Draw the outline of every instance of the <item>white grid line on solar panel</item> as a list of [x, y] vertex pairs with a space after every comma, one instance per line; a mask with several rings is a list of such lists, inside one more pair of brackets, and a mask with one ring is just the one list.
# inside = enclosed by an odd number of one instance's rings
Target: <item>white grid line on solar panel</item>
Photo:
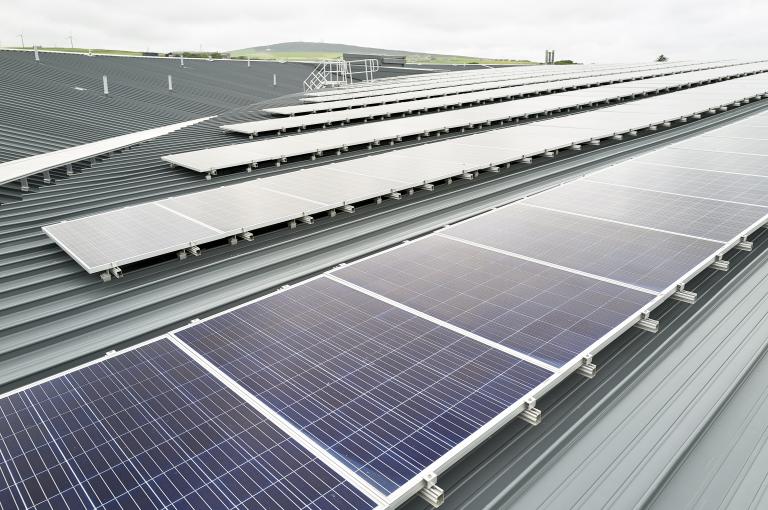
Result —
[[390, 305], [398, 308], [440, 326], [472, 339], [490, 347], [496, 349], [540, 367], [553, 372], [559, 368], [539, 359], [532, 357], [525, 353], [489, 340], [472, 332], [440, 319], [399, 302], [385, 297], [370, 290], [338, 277], [332, 271], [325, 275], [335, 281], [361, 292], [365, 293]]
[[[43, 444], [62, 442], [67, 451], [60, 450], [62, 457], [66, 460], [68, 465], [77, 464], [80, 476], [72, 466], [68, 475], [72, 475], [78, 482], [77, 486], [83, 487], [83, 495], [90, 497], [100, 496], [99, 505], [91, 503], [87, 506], [95, 507], [107, 504], [123, 508], [119, 498], [131, 496], [132, 506], [138, 505], [144, 508], [151, 503], [147, 499], [135, 501], [136, 495], [130, 494], [139, 488], [146, 498], [148, 489], [155, 501], [167, 501], [162, 506], [172, 503], [180, 503], [179, 497], [183, 496], [182, 487], [169, 495], [171, 481], [167, 480], [165, 484], [160, 483], [160, 477], [172, 472], [163, 468], [160, 463], [168, 464], [175, 462], [167, 455], [172, 452], [166, 450], [155, 452], [154, 456], [141, 456], [141, 452], [148, 454], [148, 450], [140, 443], [140, 437], [133, 435], [143, 427], [152, 426], [157, 436], [166, 436], [162, 443], [154, 444], [155, 439], [147, 435], [141, 436], [152, 442], [152, 448], [173, 443], [181, 459], [194, 452], [189, 461], [196, 465], [200, 473], [211, 475], [206, 482], [202, 477], [198, 480], [205, 485], [226, 479], [228, 495], [225, 490], [214, 496], [220, 504], [224, 502], [219, 498], [224, 497], [229, 501], [228, 506], [243, 503], [247, 500], [266, 510], [274, 505], [283, 505], [288, 501], [295, 502], [303, 507], [304, 503], [297, 503], [303, 499], [307, 503], [313, 499], [330, 504], [331, 500], [326, 498], [330, 493], [335, 499], [337, 504], [344, 502], [351, 508], [363, 503], [361, 496], [355, 495], [356, 501], [343, 499], [354, 495], [346, 489], [338, 493], [328, 476], [332, 473], [318, 464], [313, 469], [319, 468], [327, 470], [314, 480], [319, 483], [315, 488], [305, 484], [311, 482], [305, 475], [318, 476], [304, 468], [295, 454], [300, 454], [311, 463], [316, 463], [319, 459], [291, 445], [287, 450], [282, 444], [291, 441], [290, 435], [274, 444], [275, 448], [294, 461], [295, 468], [283, 463], [288, 471], [282, 479], [275, 476], [275, 468], [280, 468], [274, 461], [281, 462], [278, 456], [269, 461], [252, 447], [265, 444], [260, 440], [255, 440], [254, 444], [240, 443], [249, 450], [249, 455], [238, 454], [242, 462], [232, 456], [235, 450], [221, 451], [232, 467], [228, 469], [215, 457], [209, 458], [204, 465], [202, 456], [207, 455], [219, 442], [208, 433], [215, 432], [225, 438], [245, 437], [242, 433], [234, 434], [229, 426], [204, 410], [201, 403], [208, 396], [199, 394], [199, 390], [195, 389], [196, 395], [187, 392], [182, 395], [185, 407], [189, 407], [199, 419], [191, 421], [190, 426], [198, 429], [209, 441], [213, 446], [206, 447], [201, 450], [193, 445], [182, 444], [179, 435], [171, 436], [172, 432], [167, 428], [170, 418], [185, 431], [190, 428], [185, 426], [178, 419], [174, 402], [164, 397], [167, 392], [181, 391], [182, 387], [168, 375], [172, 370], [154, 370], [155, 364], [163, 364], [161, 355], [142, 355], [141, 349], [152, 344], [156, 348], [162, 342], [168, 342], [171, 346], [169, 337], [164, 336], [147, 341], [104, 358], [98, 359], [23, 387], [0, 396], [0, 400], [8, 402], [15, 407], [16, 401], [6, 400], [15, 396], [26, 397], [28, 403], [24, 404], [25, 409], [30, 409], [38, 413], [38, 421], [47, 428], [49, 423], [63, 426], [62, 433], [55, 435], [48, 429], [49, 442]], [[159, 378], [165, 381], [165, 390], [155, 384], [154, 388], [158, 391], [151, 394], [151, 398], [158, 404], [165, 414], [158, 414], [148, 408], [145, 400], [132, 393], [133, 389], [143, 383], [141, 379], [143, 375], [136, 372], [136, 364], [122, 365], [118, 371], [111, 370], [111, 364], [121, 360], [120, 356], [126, 354], [134, 357], [138, 355], [141, 359], [140, 363], [145, 364], [152, 370], [152, 374], [144, 382]], [[122, 477], [114, 479], [111, 485], [105, 485], [105, 480], [100, 473], [111, 465], [121, 465], [126, 463], [132, 466], [132, 472], [124, 472]], [[253, 464], [249, 468], [256, 468], [268, 484], [262, 487], [258, 480], [243, 472], [233, 479], [234, 472], [249, 463]], [[101, 374], [96, 381], [88, 380], [87, 385], [70, 381], [67, 377], [81, 375], [87, 372], [95, 374], [94, 368], [99, 369]], [[257, 417], [260, 423], [269, 424], [265, 417], [255, 414], [251, 418], [239, 413], [240, 419], [238, 426], [249, 424], [249, 428], [256, 432], [269, 432], [252, 429], [256, 423], [250, 420]], [[214, 377], [200, 368], [197, 379], [185, 379], [192, 376], [187, 368], [183, 372], [186, 385], [200, 380], [200, 376], [210, 376], [210, 382], [217, 381]], [[103, 456], [100, 448], [106, 444], [115, 456], [115, 464]], [[173, 356], [179, 355], [188, 364], [196, 366], [196, 362], [181, 351], [167, 352]], [[74, 422], [76, 429], [65, 421], [68, 414], [74, 416], [75, 411], [83, 415]], [[123, 383], [110, 389], [102, 381], [123, 379]], [[223, 411], [223, 393], [214, 400], [206, 401], [208, 405], [218, 401], [217, 408]], [[52, 395], [46, 391], [46, 383], [54, 383], [60, 385]], [[259, 495], [252, 490], [256, 488], [272, 502], [252, 500]], [[304, 476], [301, 489], [290, 476]], [[89, 424], [83, 420], [87, 418], [97, 418], [92, 424], [97, 428], [84, 429]], [[274, 486], [282, 495], [281, 499], [275, 501], [276, 494], [268, 492]], [[47, 410], [45, 419], [39, 415], [39, 411], [44, 405]], [[100, 470], [93, 474], [94, 462], [100, 463]], [[100, 489], [109, 493], [97, 493], [97, 486], [93, 484], [98, 481]], [[238, 491], [242, 501], [231, 500]], [[225, 413], [231, 421], [234, 408]], [[95, 407], [97, 401], [103, 402], [104, 409]], [[150, 468], [161, 471], [153, 476], [149, 471]], [[365, 507], [370, 508], [375, 505], [371, 499]], [[14, 436], [26, 430], [15, 429]], [[123, 398], [118, 403], [116, 399], [119, 392]], [[82, 392], [89, 391], [94, 395], [84, 396]], [[66, 395], [73, 395], [70, 400], [62, 399]], [[340, 477], [336, 479], [344, 484], [345, 479]], [[135, 411], [127, 414], [128, 406]], [[225, 471], [216, 473], [217, 466]], [[29, 395], [35, 392], [35, 402]], [[128, 487], [127, 482], [135, 482], [132, 487]], [[198, 504], [204, 504], [203, 500], [198, 497]], [[236, 491], [232, 484], [236, 484], [240, 489]], [[76, 402], [78, 407], [74, 408], [70, 405]], [[241, 401], [243, 406], [248, 407], [245, 401]], [[326, 492], [320, 492], [321, 485]], [[85, 485], [91, 489], [90, 495]], [[118, 432], [115, 427], [123, 428]], [[185, 499], [191, 495], [188, 491]], [[220, 389], [227, 392], [222, 385]], [[13, 416], [6, 413], [7, 418]], [[48, 459], [40, 459], [43, 463]], [[194, 489], [194, 495], [199, 489]], [[308, 488], [313, 492], [308, 494]], [[266, 507], [260, 506], [266, 502]], [[266, 451], [271, 452], [272, 447]], [[143, 460], [139, 461], [140, 455]]]
[[[558, 82], [568, 79], [577, 81], [590, 79], [591, 75], [575, 78], [564, 78], [560, 80], [550, 80], [532, 79], [524, 80], [518, 79], [499, 82], [497, 87], [489, 88], [485, 86], [458, 86], [424, 91], [406, 92], [382, 96], [374, 96], [365, 98], [341, 100], [330, 102], [306, 103], [297, 105], [277, 107], [263, 109], [264, 112], [276, 115], [297, 115], [351, 108], [406, 102], [428, 98], [475, 92], [490, 91], [496, 88], [532, 87], [537, 84], [550, 83], [553, 89], [558, 89], [560, 86]], [[732, 63], [720, 65], [691, 65], [681, 71], [677, 71], [673, 73], [729, 67], [735, 65], [744, 65], [740, 63]]]
[[644, 162], [665, 166], [671, 166], [683, 168], [689, 168], [741, 175], [755, 175], [768, 177], [768, 160], [765, 156], [714, 152], [697, 149], [689, 149], [672, 145], [662, 158], [657, 157], [657, 152], [650, 153], [644, 157]]
[[665, 232], [694, 236], [702, 239], [723, 242], [731, 239], [741, 231], [742, 219], [748, 217], [755, 221], [766, 213], [767, 208], [695, 197], [689, 197], [623, 187], [597, 181], [589, 181], [579, 178], [523, 200], [526, 205], [541, 207], [610, 220], [615, 220], [634, 226], [650, 226]]
[[[500, 414], [494, 417], [492, 421], [485, 424], [474, 432], [472, 436], [468, 437], [454, 447], [428, 467], [422, 473], [436, 472], [452, 463], [451, 457], [452, 457], [477, 444], [504, 423], [519, 413], [522, 409], [525, 396], [522, 396], [510, 405]], [[218, 317], [225, 315], [231, 315], [241, 309], [254, 305], [258, 302], [297, 288], [321, 279], [331, 283], [336, 283], [331, 280], [321, 275], [304, 281], [290, 288], [281, 290], [269, 295], [257, 299], [252, 302], [241, 305], [231, 310], [206, 318], [205, 321], [209, 321]], [[389, 504], [395, 504], [422, 487], [423, 483], [421, 476], [415, 476], [400, 488], [395, 490], [388, 499]], [[548, 389], [548, 387], [558, 382], [560, 378], [552, 377], [551, 372], [538, 369], [547, 376], [538, 386], [532, 388], [526, 395], [537, 394]], [[440, 353], [450, 348], [450, 345], [439, 342], [434, 346], [435, 350], [431, 356], [434, 357], [434, 363], [438, 366], [446, 362], [441, 358], [447, 354], [445, 351], [441, 357]], [[443, 393], [436, 388], [429, 391], [421, 391], [417, 394], [419, 399], [432, 399], [439, 396]], [[428, 369], [429, 365], [425, 365], [426, 372], [443, 377], [459, 368], [455, 366], [446, 367], [446, 372], [436, 372], [434, 367]], [[507, 355], [494, 349], [488, 349], [483, 352], [490, 353], [496, 352], [500, 359], [507, 359], [511, 362], [520, 363], [526, 363], [516, 358]], [[357, 306], [356, 302], [340, 300], [328, 294], [321, 302], [332, 301], [338, 301], [339, 304], [345, 306]], [[473, 429], [480, 424], [481, 416], [477, 413], [484, 413], [486, 409], [479, 407], [472, 413], [470, 422], [477, 422]], [[254, 332], [260, 335], [266, 330], [259, 329], [258, 331], [252, 330], [248, 322], [238, 319], [240, 326], [245, 327], [249, 333]], [[196, 327], [199, 331], [199, 325], [188, 326], [172, 333], [178, 336], [179, 333]], [[410, 362], [402, 366], [404, 370], [408, 371], [414, 368]], [[434, 331], [448, 331], [434, 324], [429, 327], [434, 329]], [[415, 320], [420, 321], [420, 318], [407, 314], [402, 317], [412, 317], [407, 320]], [[229, 344], [234, 348], [239, 349], [243, 342]], [[210, 330], [215, 334], [219, 334], [223, 332], [219, 326], [214, 330]], [[263, 366], [266, 368], [275, 367], [275, 363], [271, 362]], [[473, 341], [469, 340], [469, 345], [482, 345]], [[304, 301], [295, 304], [298, 306], [304, 306]], [[243, 352], [243, 354], [249, 356], [254, 353], [250, 352]], [[412, 416], [406, 415], [403, 417], [407, 419], [412, 419]], [[356, 370], [362, 368], [358, 365], [354, 365]], [[440, 407], [443, 412], [447, 411], [445, 407]], [[292, 348], [291, 355], [297, 351]], [[403, 338], [403, 334], [399, 334], [398, 338]], [[225, 347], [226, 343], [221, 343], [221, 347]], [[346, 288], [339, 284], [338, 288]], [[349, 288], [349, 292], [357, 293]], [[281, 341], [275, 345], [283, 345]], [[405, 438], [399, 437], [398, 440], [401, 441]], [[364, 317], [374, 318], [374, 317], [366, 315]], [[457, 335], [454, 339], [462, 337]], [[425, 363], [420, 357], [420, 362]], [[529, 368], [534, 366], [527, 364]], [[392, 367], [393, 371], [398, 367]], [[403, 458], [400, 460], [404, 461], [407, 459]], [[388, 398], [392, 397], [387, 393]], [[284, 317], [284, 313], [279, 316]], [[318, 366], [322, 369], [322, 364]], [[381, 374], [385, 376], [387, 372]], [[393, 311], [397, 308], [391, 308]], [[454, 441], [453, 439], [448, 445]], [[375, 368], [375, 365], [370, 365]]]
[[588, 214], [577, 212], [566, 208], [550, 207], [534, 204], [523, 200], [518, 203], [527, 207], [535, 207], [541, 209], [557, 212], [564, 212], [575, 216], [579, 216], [585, 218], [601, 220], [622, 225], [641, 228], [657, 232], [682, 236], [705, 241], [716, 242], [722, 242], [721, 240], [670, 230], [655, 227], [643, 224], [623, 221], [592, 214]]
[[513, 257], [577, 275], [598, 280], [603, 282], [654, 295], [659, 295], [658, 291], [647, 288], [616, 279], [566, 266], [511, 251], [459, 237], [450, 235], [450, 227], [442, 230], [437, 234], [441, 237], [505, 255]]
[[670, 283], [679, 279], [689, 265], [719, 251], [723, 243], [706, 241], [598, 220], [565, 213], [532, 208], [517, 203], [498, 209], [494, 214], [485, 215], [448, 228], [444, 234], [535, 259], [620, 281], [658, 293], [669, 287]]
[[[395, 114], [453, 106], [459, 106], [476, 102], [499, 99], [509, 99], [532, 93], [550, 92], [553, 88], [540, 85], [527, 85], [466, 94], [461, 94], [367, 107], [297, 116], [267, 119], [219, 126], [221, 130], [252, 135], [270, 131], [279, 131], [294, 128], [301, 128], [338, 122], [347, 122], [351, 120], [371, 118], [379, 116], [387, 117]], [[583, 78], [558, 82], [554, 90], [559, 90], [610, 83], [608, 78]], [[648, 73], [634, 73], [630, 75], [623, 75], [621, 79], [637, 81], [649, 75]]]
[[768, 207], [768, 180], [761, 176], [730, 174], [708, 170], [667, 166], [663, 167], [652, 163], [644, 163], [641, 158], [590, 174], [586, 177], [588, 180], [670, 194], [702, 198], [744, 205]]
[[223, 231], [219, 230], [212, 226], [204, 223], [182, 213], [174, 210], [162, 204], [158, 203], [157, 205], [162, 208], [185, 219], [202, 226], [213, 230], [222, 235]]
[[400, 303], [409, 310], [415, 309], [434, 320], [451, 324], [461, 332], [469, 331], [483, 338], [552, 364], [559, 369], [630, 317], [638, 318], [657, 299], [658, 295], [578, 274], [442, 235], [431, 235], [333, 269], [328, 274], [369, 291], [374, 295]]
[[[537, 100], [550, 103], [548, 110], [574, 107], [597, 102], [594, 98], [571, 98], [565, 93], [552, 96], [545, 96], [507, 103], [500, 103], [460, 110], [437, 113], [421, 116], [354, 126], [253, 142], [167, 155], [162, 157], [164, 161], [200, 172], [210, 172], [218, 169], [278, 160], [283, 158], [345, 148], [349, 146], [362, 145], [465, 126], [478, 125], [517, 116], [525, 115], [527, 101]], [[629, 111], [641, 111], [656, 100], [665, 107], [665, 113], [672, 111], [680, 112], [659, 121], [693, 115], [711, 109], [714, 101], [708, 96], [715, 96], [717, 106], [764, 93], [768, 85], [768, 78], [764, 75], [751, 76], [676, 92], [675, 100], [671, 101], [664, 96], [652, 97], [613, 107], [611, 111], [627, 111], [626, 106], [630, 106]], [[621, 97], [632, 94], [626, 88], [621, 93], [614, 97]], [[564, 119], [553, 119], [560, 123], [568, 122]], [[643, 126], [632, 126], [627, 129], [638, 129]]]
[[[445, 172], [439, 172], [434, 163], [439, 160], [447, 169], [454, 168], [457, 175], [492, 164], [508, 162], [589, 140], [616, 132], [620, 122], [624, 122], [623, 128], [627, 130], [639, 120], [628, 121], [620, 117], [610, 131], [546, 127], [553, 123], [559, 124], [563, 119], [554, 119], [528, 125], [493, 131], [402, 150], [338, 164], [342, 169], [361, 174], [387, 176], [387, 168], [379, 163], [395, 158], [395, 166], [401, 166], [406, 162], [399, 158], [414, 156], [413, 164], [425, 172], [414, 179], [412, 186], [418, 186], [428, 180], [445, 178]], [[218, 225], [222, 220], [225, 225], [218, 230], [230, 229], [231, 234], [239, 234], [247, 230], [302, 217], [313, 212], [322, 212], [323, 208], [311, 202], [288, 203], [284, 200], [271, 200], [274, 194], [258, 187], [260, 182], [270, 182], [283, 176], [269, 178], [170, 199], [162, 202], [175, 209], [198, 219], [206, 218], [204, 223]], [[129, 222], [114, 222], [106, 229], [93, 229], [84, 245], [88, 247], [100, 241], [102, 245], [97, 254], [102, 258], [86, 264], [71, 244], [81, 247], [78, 234], [68, 236], [66, 231], [71, 230], [69, 222], [43, 227], [45, 232], [90, 273], [188, 247], [195, 243], [190, 238], [176, 239], [178, 229], [174, 229], [170, 237], [161, 232], [162, 242], [150, 248], [140, 248], [147, 241], [144, 229], [132, 229]], [[588, 126], [594, 119], [612, 115], [620, 106], [572, 116]], [[508, 133], [518, 134], [514, 140], [524, 140], [528, 147], [511, 148]], [[273, 204], [261, 211], [254, 211], [253, 205], [256, 194], [260, 202]], [[197, 236], [199, 243], [222, 239], [224, 235]], [[708, 108], [704, 102], [711, 101], [712, 94], [706, 94], [694, 108]], [[646, 124], [653, 113], [645, 115], [632, 113], [627, 116], [635, 120], [640, 115]], [[346, 178], [335, 182], [338, 189], [344, 189]], [[690, 112], [690, 101], [676, 101], [686, 103], [680, 107]], [[351, 202], [356, 197], [352, 194], [344, 198], [343, 203]], [[317, 168], [300, 171], [307, 175], [317, 172]], [[652, 98], [646, 100], [650, 110], [655, 110]], [[729, 86], [724, 93], [733, 95], [733, 87]], [[479, 157], [476, 153], [478, 147], [486, 152]], [[244, 202], [235, 208], [234, 199]], [[342, 205], [329, 203], [328, 209]], [[726, 96], [718, 95], [716, 99], [720, 102]], [[120, 238], [116, 246], [113, 241], [112, 237]], [[358, 169], [370, 166], [364, 173]], [[112, 255], [102, 256], [104, 250]], [[128, 207], [123, 212], [134, 211]], [[666, 108], [675, 108], [674, 103]], [[113, 215], [112, 211], [102, 215]]]
[[[338, 472], [344, 474], [346, 480], [373, 499], [377, 501], [382, 501], [386, 499], [379, 489], [375, 487], [335, 457], [331, 455], [314, 440], [277, 412], [271, 407], [255, 396], [235, 380], [177, 336], [178, 332], [186, 328], [180, 328], [169, 333], [169, 337], [174, 344], [190, 356], [197, 363], [246, 402], [301, 445], [308, 451]], [[221, 314], [205, 318], [205, 321], [221, 315]], [[232, 310], [226, 310], [222, 314], [232, 312]]]
[[[118, 444], [117, 447], [120, 452], [116, 452], [118, 456], [124, 458], [134, 466], [134, 471], [140, 474], [146, 478], [147, 474], [146, 472], [142, 473], [143, 469], [140, 469], [141, 466], [136, 465], [133, 461], [134, 459], [130, 457], [127, 453], [123, 448], [123, 447]], [[157, 419], [153, 418], [153, 414], [145, 409], [145, 410], [140, 413], [140, 415], [146, 415], [147, 420], [148, 418], [148, 423], [155, 423], [164, 416], [159, 416]], [[79, 389], [70, 383], [70, 388], [66, 391], [71, 391], [77, 394], [81, 401], [86, 403], [87, 406], [87, 399], [79, 395]], [[98, 423], [102, 424], [102, 426], [106, 426], [104, 424], [108, 422], [111, 418], [115, 418], [117, 416], [116, 414], [111, 416], [105, 416], [103, 415], [99, 417]], [[286, 496], [291, 498], [300, 499], [302, 495], [298, 488], [294, 487], [294, 491], [290, 494], [286, 494]], [[99, 399], [103, 399], [105, 401], [110, 398], [111, 394], [105, 394], [101, 393], [98, 395]], [[107, 430], [107, 438], [112, 437], [120, 438], [121, 436], [119, 434], [113, 433]], [[197, 467], [202, 471], [206, 471], [203, 465], [199, 464], [198, 459], [193, 459], [193, 461], [199, 465]], [[37, 410], [37, 406], [45, 402], [38, 402], [36, 406], [35, 403], [30, 400], [31, 408]], [[98, 365], [108, 371], [108, 367], [106, 363], [103, 363], [104, 360], [100, 360], [103, 362]], [[153, 494], [157, 500], [161, 499], [158, 493], [152, 489], [154, 494]], [[111, 493], [115, 496], [110, 500], [115, 500], [119, 498], [120, 494]], [[203, 422], [197, 422], [195, 425], [205, 424], [205, 422], [210, 420], [205, 419]], [[143, 406], [142, 402], [137, 400], [133, 403]], [[77, 432], [72, 430], [68, 428], [68, 433], [73, 434]], [[291, 456], [292, 454], [285, 450], [283, 450], [287, 455]], [[175, 442], [177, 438], [170, 438], [171, 442]], [[292, 469], [291, 473], [296, 473], [296, 469], [290, 468]], [[222, 429], [222, 431], [225, 435], [229, 432]], [[109, 501], [103, 501], [100, 503], [109, 504]], [[264, 465], [263, 468], [265, 469], [269, 469], [269, 466]], [[76, 455], [69, 455], [77, 459], [78, 454]], [[45, 420], [40, 418], [41, 422], [45, 424]], [[174, 386], [173, 381], [168, 381], [172, 384], [169, 386]], [[230, 501], [229, 504], [236, 504], [236, 502]], [[274, 501], [274, 504], [279, 504], [279, 501]], [[192, 402], [193, 405], [197, 406], [196, 402]], [[48, 416], [49, 419], [53, 419], [54, 417]], [[83, 367], [79, 367], [78, 370], [83, 369]], [[128, 443], [124, 442], [125, 445], [128, 446]], [[62, 455], [65, 455], [66, 459], [66, 455], [62, 451]], [[201, 455], [198, 451], [197, 456]], [[180, 448], [182, 445], [177, 444]], [[291, 488], [289, 483], [288, 489]], [[44, 386], [40, 386], [41, 388], [45, 388]], [[96, 411], [92, 409], [93, 412], [98, 412]], [[75, 410], [69, 409], [73, 412]], [[192, 362], [191, 358], [189, 362]], [[277, 446], [280, 447], [279, 443]], [[129, 481], [127, 480], [121, 480], [124, 481]], [[230, 459], [233, 461], [235, 459]], [[90, 484], [90, 479], [88, 479]], [[36, 385], [34, 386], [38, 386], [40, 385]], [[230, 470], [228, 473], [232, 471]], [[110, 490], [112, 489], [110, 486]]]
[[[355, 99], [373, 96], [381, 97], [397, 93], [427, 90], [431, 91], [444, 86], [458, 86], [476, 84], [482, 84], [488, 87], [497, 87], [500, 81], [505, 81], [504, 76], [500, 79], [498, 75], [481, 78], [460, 79], [441, 81], [432, 81], [421, 84], [391, 87], [380, 89], [374, 89], [341, 93], [331, 90], [326, 94], [314, 96], [306, 96], [300, 99], [303, 103], [326, 102], [338, 100]], [[571, 76], [583, 74], [590, 76], [601, 73], [601, 70], [588, 70], [584, 72], [564, 72], [524, 75], [507, 75], [511, 78], [524, 78], [551, 81], [558, 79], [566, 79]], [[663, 68], [667, 66], [658, 66], [653, 69]]]

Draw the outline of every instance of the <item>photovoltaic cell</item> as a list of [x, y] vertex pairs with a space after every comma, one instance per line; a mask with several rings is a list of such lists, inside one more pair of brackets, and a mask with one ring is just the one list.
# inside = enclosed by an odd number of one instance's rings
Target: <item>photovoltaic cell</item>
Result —
[[622, 164], [588, 176], [587, 180], [636, 187], [657, 191], [763, 206], [768, 206], [768, 179], [761, 177], [666, 166], [643, 163], [640, 159]]
[[552, 374], [548, 371], [390, 305], [323, 276], [176, 332], [177, 336], [360, 475], [387, 495], [421, 473], [424, 469], [511, 406]]
[[700, 136], [681, 142], [678, 146], [683, 148], [708, 150], [714, 151], [740, 153], [761, 155], [768, 156], [768, 141], [762, 140], [757, 140], [730, 138], [722, 138], [710, 136]]
[[661, 232], [527, 206], [516, 204], [453, 226], [444, 232], [448, 235], [565, 267], [582, 271], [659, 292], [676, 282], [691, 269], [721, 248], [723, 244]]
[[768, 157], [757, 155], [726, 153], [720, 153], [704, 150], [687, 149], [677, 146], [673, 146], [667, 149], [650, 153], [637, 160], [647, 163], [653, 163], [688, 168], [754, 175], [768, 177]]
[[371, 508], [376, 505], [242, 400], [166, 338], [75, 371], [0, 399], [0, 508], [52, 509], [67, 508], [151, 509], [248, 508], [266, 509], [287, 508]]
[[578, 355], [653, 299], [655, 295], [638, 291], [470, 245], [438, 236], [432, 236], [336, 270], [333, 275], [459, 327], [556, 366], [562, 366]]
[[745, 228], [768, 214], [768, 208], [657, 192], [611, 185], [580, 179], [526, 199], [525, 204], [551, 208], [567, 212], [592, 216], [727, 242], [740, 234]]

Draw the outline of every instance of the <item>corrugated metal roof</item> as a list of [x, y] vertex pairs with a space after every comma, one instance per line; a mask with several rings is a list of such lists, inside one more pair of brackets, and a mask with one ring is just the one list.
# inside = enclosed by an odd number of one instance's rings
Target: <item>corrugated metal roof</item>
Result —
[[[762, 355], [766, 338], [768, 234], [760, 235], [751, 254], [736, 253], [729, 273], [706, 272], [697, 283], [700, 300], [695, 306], [669, 303], [663, 310], [661, 334], [634, 333], [625, 336], [595, 358], [602, 370], [594, 380], [571, 378], [539, 403], [545, 414], [542, 425], [511, 424], [437, 481], [448, 491], [445, 508], [541, 508], [675, 506], [702, 508], [763, 506], [765, 413], [763, 372], [768, 369]], [[251, 243], [207, 248], [199, 259], [160, 261], [128, 272], [125, 279], [104, 284], [85, 273], [42, 234], [38, 227], [60, 219], [264, 175], [278, 169], [264, 168], [257, 174], [226, 174], [209, 183], [182, 169], [171, 169], [158, 158], [163, 154], [242, 141], [219, 131], [220, 124], [259, 118], [258, 106], [248, 106], [114, 155], [0, 209], [0, 391], [120, 345], [132, 344], [199, 316], [245, 300], [290, 281], [458, 219], [679, 136], [765, 106], [761, 102], [671, 131], [586, 151], [580, 155], [535, 166], [515, 174], [486, 174], [483, 178], [377, 206], [362, 206], [354, 216], [320, 219], [316, 225], [266, 232]], [[285, 172], [308, 162], [301, 162], [279, 168]], [[29, 100], [22, 90], [15, 91], [16, 99]], [[424, 508], [416, 499], [405, 507]], [[11, 127], [21, 133], [18, 117]]]

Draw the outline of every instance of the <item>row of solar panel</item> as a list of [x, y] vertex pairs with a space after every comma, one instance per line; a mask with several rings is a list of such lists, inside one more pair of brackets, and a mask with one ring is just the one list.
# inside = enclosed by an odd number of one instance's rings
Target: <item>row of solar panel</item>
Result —
[[384, 96], [393, 94], [413, 92], [446, 86], [457, 86], [497, 82], [509, 78], [541, 78], [550, 79], [558, 77], [564, 78], [581, 75], [588, 71], [600, 73], [604, 70], [626, 70], [664, 67], [669, 63], [655, 63], [651, 64], [629, 66], [625, 65], [559, 67], [559, 68], [536, 67], [525, 69], [497, 69], [489, 70], [480, 77], [469, 77], [464, 73], [449, 73], [444, 80], [427, 80], [418, 84], [393, 86], [389, 85], [376, 85], [374, 81], [370, 86], [359, 89], [335, 89], [307, 93], [300, 101], [305, 102], [323, 102], [356, 99], [373, 96]]
[[492, 68], [466, 69], [459, 72], [449, 71], [421, 73], [416, 74], [395, 76], [369, 81], [361, 81], [333, 88], [307, 91], [304, 96], [313, 97], [332, 96], [347, 93], [354, 93], [362, 91], [383, 91], [390, 88], [414, 84], [431, 83], [462, 82], [468, 82], [480, 79], [497, 79], [504, 76], [564, 75], [578, 73], [585, 69], [621, 69], [644, 68], [669, 64], [670, 63], [626, 63], [604, 64], [590, 64], [575, 66], [558, 67], [536, 66], [504, 66]]
[[424, 486], [424, 477], [443, 469], [557, 383], [718, 257], [768, 221], [768, 117], [764, 114], [609, 168], [360, 261], [172, 332], [168, 336], [0, 398], [0, 504], [5, 508], [236, 508], [368, 508], [394, 506]]
[[380, 105], [305, 115], [260, 120], [220, 126], [225, 131], [256, 135], [267, 132], [280, 131], [295, 128], [303, 129], [310, 126], [325, 125], [336, 122], [347, 122], [358, 119], [371, 119], [377, 117], [383, 118], [398, 114], [405, 114], [465, 105], [472, 105], [487, 101], [507, 100], [556, 91], [566, 91], [620, 82], [624, 82], [710, 68], [710, 65], [692, 66], [684, 71], [676, 68], [607, 75], [585, 78], [579, 78], [528, 85], [520, 85], [470, 93], [459, 94]]
[[309, 91], [305, 92], [304, 99], [309, 101], [318, 100], [323, 101], [346, 97], [352, 98], [361, 97], [360, 94], [371, 95], [388, 95], [392, 89], [398, 91], [408, 88], [426, 88], [446, 85], [469, 84], [487, 82], [509, 78], [531, 77], [538, 76], [565, 76], [582, 72], [586, 69], [624, 69], [635, 68], [639, 66], [648, 67], [655, 64], [609, 64], [605, 65], [571, 66], [558, 68], [541, 66], [485, 68], [485, 69], [456, 72], [445, 72], [413, 75], [401, 77], [398, 81], [381, 81], [377, 80], [359, 83], [332, 88]]
[[[199, 172], [208, 174], [220, 169], [284, 160], [289, 157], [309, 155], [361, 145], [393, 141], [410, 136], [416, 136], [475, 126], [489, 125], [493, 122], [524, 118], [549, 112], [580, 108], [586, 106], [696, 85], [722, 79], [732, 79], [743, 74], [764, 73], [768, 68], [767, 63], [689, 73], [628, 83], [609, 85], [503, 103], [497, 103], [457, 110], [322, 131], [167, 155], [162, 157], [163, 161]], [[760, 89], [768, 79], [763, 75], [756, 75], [752, 81], [746, 78], [733, 81], [734, 85], [724, 85], [707, 89], [717, 91], [730, 87], [749, 86], [738, 84], [757, 83]]]
[[[617, 76], [624, 74], [632, 74], [638, 71], [619, 68], [599, 70], [590, 68], [580, 72], [566, 75], [539, 76], [501, 80], [472, 85], [459, 85], [430, 88], [418, 91], [396, 93], [385, 95], [376, 95], [363, 98], [319, 102], [268, 108], [262, 111], [275, 115], [296, 115], [393, 103], [404, 102], [433, 97], [437, 97], [483, 91], [489, 92], [498, 89], [548, 83], [555, 84], [564, 81], [610, 75]], [[682, 72], [688, 70], [713, 68], [748, 63], [733, 61], [729, 62], [708, 62], [681, 64], [672, 64], [668, 66], [652, 68], [659, 69], [658, 73], [665, 69], [677, 69]]]
[[453, 177], [472, 178], [474, 172], [532, 156], [638, 130], [674, 119], [688, 117], [721, 104], [732, 103], [768, 90], [768, 78], [740, 78], [740, 79], [641, 100], [586, 113], [458, 138], [275, 176], [106, 212], [42, 227], [44, 231], [88, 272], [92, 273], [238, 235], [260, 228], [298, 219], [310, 220], [313, 214], [339, 209], [351, 210], [353, 204], [369, 199], [391, 195], [397, 197], [399, 192]]

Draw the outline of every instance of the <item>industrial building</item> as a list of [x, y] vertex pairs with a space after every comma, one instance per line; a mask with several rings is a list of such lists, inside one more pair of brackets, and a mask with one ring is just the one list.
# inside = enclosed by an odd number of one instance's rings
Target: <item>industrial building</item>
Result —
[[0, 508], [557, 508], [760, 508], [764, 505], [765, 365], [768, 253], [768, 61], [691, 61], [564, 66], [428, 67], [381, 61], [362, 75], [338, 77], [339, 66], [261, 61], [102, 56], [1, 50], [0, 149]]

